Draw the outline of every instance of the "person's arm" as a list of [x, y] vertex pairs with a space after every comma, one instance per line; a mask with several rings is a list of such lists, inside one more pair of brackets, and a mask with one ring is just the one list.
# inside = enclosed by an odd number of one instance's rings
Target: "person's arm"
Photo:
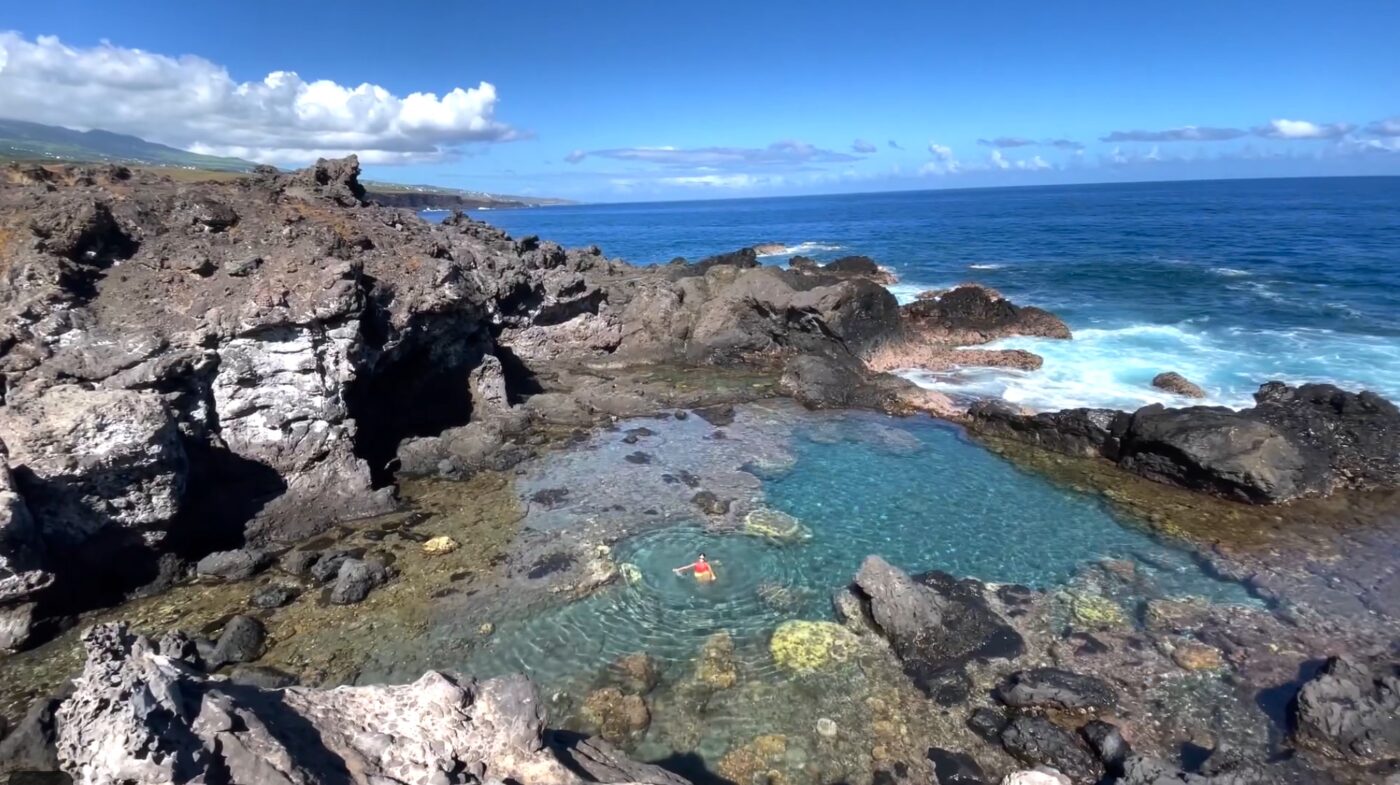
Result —
[[677, 575], [684, 573], [685, 571], [694, 569], [696, 563], [692, 563], [681, 567], [676, 568], [672, 571]]

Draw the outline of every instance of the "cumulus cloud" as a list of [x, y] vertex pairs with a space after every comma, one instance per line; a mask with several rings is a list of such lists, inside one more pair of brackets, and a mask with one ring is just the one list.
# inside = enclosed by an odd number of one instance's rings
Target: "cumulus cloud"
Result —
[[863, 139], [856, 139], [851, 146], [852, 151], [858, 154], [873, 154], [878, 150], [875, 144]]
[[988, 162], [991, 168], [998, 170], [1043, 171], [1055, 168], [1051, 164], [1040, 156], [1036, 155], [1029, 159], [1012, 160], [1006, 157], [1000, 149], [993, 149], [989, 157]]
[[892, 149], [899, 150], [905, 149], [894, 139], [890, 139], [887, 143], [888, 147]]
[[618, 148], [590, 151], [587, 155], [623, 161], [653, 164], [667, 167], [690, 168], [704, 167], [722, 169], [753, 167], [791, 168], [810, 164], [847, 162], [861, 160], [855, 155], [824, 149], [801, 141], [785, 140], [760, 148], [724, 147], [680, 148], [671, 146]]
[[1035, 141], [1030, 139], [1019, 137], [998, 137], [991, 139], [978, 138], [977, 143], [980, 145], [998, 148], [1011, 148], [1035, 145]]
[[493, 118], [498, 98], [495, 86], [485, 81], [466, 89], [458, 87], [441, 96], [421, 91], [400, 97], [375, 84], [347, 86], [328, 80], [307, 81], [291, 71], [273, 71], [260, 81], [236, 82], [224, 67], [195, 56], [174, 57], [103, 43], [90, 48], [72, 47], [49, 35], [29, 40], [16, 32], [0, 32], [0, 111], [10, 118], [83, 129], [102, 128], [208, 154], [240, 156], [263, 162], [301, 164], [317, 157], [359, 153], [367, 163], [400, 163], [441, 158], [456, 146], [472, 142], [496, 142], [519, 138], [519, 132]]
[[1339, 139], [1354, 130], [1355, 126], [1347, 123], [1335, 123], [1319, 124], [1308, 121], [1284, 119], [1274, 119], [1267, 124], [1254, 130], [1257, 135], [1267, 138], [1294, 140], [1306, 140]]
[[1210, 127], [1184, 126], [1179, 128], [1156, 131], [1135, 130], [1127, 131], [1114, 131], [1099, 139], [1104, 142], [1116, 143], [1123, 142], [1164, 142], [1187, 141], [1226, 141], [1240, 138], [1249, 134], [1243, 129]]
[[1393, 137], [1400, 137], [1400, 115], [1382, 120], [1376, 121], [1369, 124], [1366, 129], [1367, 133], [1374, 136]]
[[936, 174], [953, 174], [961, 171], [961, 164], [956, 157], [951, 147], [930, 141], [927, 149], [934, 159], [920, 166], [919, 173], [923, 175]]
[[587, 157], [587, 153], [580, 149], [575, 149], [565, 156], [564, 160], [568, 163], [573, 164], [579, 163]]

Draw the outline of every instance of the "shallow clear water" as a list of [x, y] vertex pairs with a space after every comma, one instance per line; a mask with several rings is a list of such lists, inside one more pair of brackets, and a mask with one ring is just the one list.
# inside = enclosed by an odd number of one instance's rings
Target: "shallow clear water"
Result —
[[[1156, 596], [1204, 595], [1221, 602], [1253, 603], [1240, 586], [1209, 578], [1186, 553], [1113, 516], [1099, 501], [1019, 470], [963, 438], [956, 429], [924, 418], [898, 419], [869, 413], [811, 414], [784, 409], [779, 412], [742, 410], [724, 440], [712, 439], [712, 428], [696, 420], [644, 424], [658, 433], [637, 445], [623, 444], [619, 432], [609, 432], [532, 470], [541, 477], [573, 477], [583, 461], [592, 485], [629, 505], [624, 478], [691, 470], [705, 483], [714, 473], [743, 467], [761, 479], [760, 501], [801, 521], [802, 535], [778, 541], [733, 530], [716, 531], [695, 515], [649, 525], [612, 546], [625, 578], [587, 598], [496, 621], [495, 634], [457, 665], [479, 677], [526, 670], [548, 690], [580, 695], [619, 657], [644, 651], [659, 661], [666, 681], [675, 685], [689, 676], [708, 637], [727, 632], [744, 679], [777, 689], [770, 699], [800, 701], [804, 683], [778, 668], [767, 648], [775, 627], [788, 619], [831, 620], [831, 594], [849, 583], [865, 555], [879, 554], [908, 571], [939, 569], [956, 574], [1050, 589], [1069, 581], [1079, 567], [1106, 557], [1131, 558]], [[720, 754], [729, 740], [769, 731], [749, 704], [716, 704], [705, 708], [713, 754]], [[707, 585], [671, 572], [703, 552], [712, 561], [718, 580]], [[554, 529], [557, 511], [527, 517], [527, 526]], [[641, 468], [625, 459], [641, 446], [653, 460]], [[573, 512], [582, 519], [595, 515], [590, 501], [580, 498]], [[662, 730], [667, 711], [665, 699], [653, 711]], [[647, 490], [648, 498], [665, 510], [662, 490]], [[666, 742], [652, 738], [653, 754], [665, 754]], [[789, 460], [771, 459], [783, 451]]]
[[[945, 191], [626, 205], [588, 205], [480, 213], [480, 217], [517, 235], [534, 234], [569, 245], [599, 244], [607, 253], [640, 263], [665, 262], [678, 255], [693, 259], [747, 245], [776, 242], [820, 260], [865, 253], [902, 276], [895, 293], [909, 299], [922, 290], [973, 280], [995, 287], [1019, 302], [1047, 307], [1064, 317], [1077, 336], [1073, 342], [1021, 341], [1007, 343], [1043, 354], [1046, 366], [1034, 374], [984, 370], [951, 378], [917, 377], [931, 386], [978, 394], [1000, 394], [1036, 409], [1097, 405], [1127, 408], [1172, 397], [1147, 386], [1155, 373], [1174, 369], [1204, 386], [1213, 403], [1243, 407], [1263, 380], [1326, 381], [1400, 397], [1400, 242], [1400, 177], [1123, 184]], [[789, 253], [766, 261], [785, 265]]]

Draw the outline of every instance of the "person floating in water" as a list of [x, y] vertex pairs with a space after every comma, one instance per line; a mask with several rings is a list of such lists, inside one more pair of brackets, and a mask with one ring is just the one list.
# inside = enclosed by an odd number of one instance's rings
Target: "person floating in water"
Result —
[[681, 567], [676, 568], [672, 571], [679, 576], [688, 570], [692, 571], [696, 580], [700, 582], [711, 582], [717, 579], [713, 569], [702, 552], [694, 563]]

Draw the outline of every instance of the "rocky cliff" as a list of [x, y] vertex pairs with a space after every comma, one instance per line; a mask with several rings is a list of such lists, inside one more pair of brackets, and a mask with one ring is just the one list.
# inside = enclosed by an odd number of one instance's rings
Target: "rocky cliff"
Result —
[[393, 482], [396, 470], [458, 473], [520, 455], [506, 444], [534, 426], [578, 427], [602, 417], [705, 402], [705, 385], [637, 384], [627, 368], [662, 365], [755, 372], [771, 383], [745, 386], [749, 397], [783, 391], [813, 405], [865, 405], [904, 410], [939, 403], [901, 380], [869, 373], [859, 353], [900, 329], [900, 310], [888, 291], [861, 276], [795, 272], [757, 266], [751, 253], [646, 269], [605, 258], [597, 248], [570, 250], [533, 238], [517, 239], [460, 215], [433, 226], [406, 212], [367, 203], [353, 157], [288, 175], [264, 168], [243, 181], [184, 185], [122, 168], [9, 167], [0, 173], [0, 431], [5, 458], [0, 547], [0, 645], [22, 646], [31, 619], [50, 617], [177, 576], [189, 561], [211, 551], [297, 540], [338, 521], [384, 512], [395, 504]]

